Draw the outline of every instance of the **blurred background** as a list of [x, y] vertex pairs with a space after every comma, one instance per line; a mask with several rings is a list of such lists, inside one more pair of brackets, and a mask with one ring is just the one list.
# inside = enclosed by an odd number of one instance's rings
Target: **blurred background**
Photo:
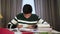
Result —
[[39, 15], [38, 16], [44, 20], [46, 20], [50, 25], [53, 29], [60, 30], [60, 0], [0, 0], [0, 27], [2, 27], [6, 28], [8, 22], [16, 16], [17, 14], [22, 13], [22, 7], [26, 4], [30, 4], [33, 8], [33, 12], [31, 13], [35, 14]]

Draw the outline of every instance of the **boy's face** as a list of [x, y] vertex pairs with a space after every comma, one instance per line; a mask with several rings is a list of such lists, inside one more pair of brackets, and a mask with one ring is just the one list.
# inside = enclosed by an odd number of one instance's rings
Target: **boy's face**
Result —
[[29, 18], [31, 15], [31, 13], [27, 14], [24, 14], [24, 16], [25, 18]]

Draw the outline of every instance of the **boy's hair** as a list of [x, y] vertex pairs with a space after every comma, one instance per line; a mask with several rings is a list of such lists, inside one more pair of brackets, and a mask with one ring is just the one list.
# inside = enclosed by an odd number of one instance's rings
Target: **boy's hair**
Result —
[[25, 4], [23, 8], [23, 13], [25, 14], [32, 13], [32, 6], [28, 4]]

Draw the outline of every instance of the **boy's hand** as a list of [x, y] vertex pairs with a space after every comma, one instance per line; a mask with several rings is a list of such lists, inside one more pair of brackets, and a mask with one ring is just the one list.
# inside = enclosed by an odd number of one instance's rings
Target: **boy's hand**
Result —
[[28, 25], [28, 27], [26, 28], [33, 29], [33, 25]]
[[39, 26], [35, 25], [29, 25], [28, 28], [33, 29], [35, 29]]
[[22, 25], [17, 25], [17, 28], [22, 28], [24, 26]]

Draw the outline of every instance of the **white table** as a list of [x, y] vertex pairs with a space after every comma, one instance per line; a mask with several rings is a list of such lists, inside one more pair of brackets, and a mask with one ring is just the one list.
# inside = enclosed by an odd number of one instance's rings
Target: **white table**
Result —
[[[39, 28], [35, 31], [32, 30], [30, 31], [35, 33], [33, 34], [40, 34], [42, 32], [48, 32], [50, 34], [60, 34], [60, 32], [56, 31], [51, 28]], [[17, 34], [23, 34], [18, 30], [19, 31], [13, 33]]]

